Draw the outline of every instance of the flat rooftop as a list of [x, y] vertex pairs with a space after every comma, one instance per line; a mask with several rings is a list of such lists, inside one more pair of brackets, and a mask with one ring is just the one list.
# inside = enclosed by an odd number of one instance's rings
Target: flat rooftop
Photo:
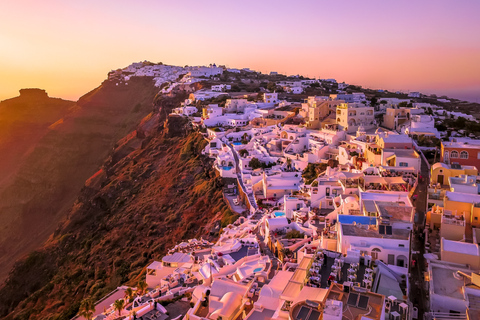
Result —
[[249, 256], [254, 255], [258, 253], [258, 249], [256, 248], [246, 246], [242, 246], [241, 249], [236, 252], [229, 253], [230, 256], [236, 261], [237, 261], [247, 256]]
[[369, 229], [368, 226], [361, 226], [350, 224], [341, 224], [342, 231], [343, 235], [350, 236], [377, 238], [393, 239], [400, 240], [408, 240], [410, 232], [410, 230], [404, 229], [392, 229], [392, 235], [380, 234], [377, 229]]
[[407, 205], [403, 202], [395, 202], [379, 201], [375, 201], [380, 217], [388, 217], [392, 221], [400, 221], [411, 222], [413, 215], [413, 207]]
[[467, 142], [455, 142], [447, 141], [449, 142], [442, 141], [442, 145], [445, 147], [450, 148], [459, 148], [466, 149], [464, 148], [473, 149], [479, 149], [480, 147], [480, 140], [472, 140], [472, 141], [465, 143]]
[[260, 311], [253, 309], [253, 312], [244, 320], [260, 320], [271, 319], [273, 316], [275, 312], [275, 310], [270, 310], [265, 308], [263, 311]]
[[384, 152], [393, 152], [397, 157], [408, 158], [419, 158], [419, 155], [412, 149], [384, 149]]
[[462, 287], [464, 286], [464, 279], [459, 280], [455, 278], [453, 274], [456, 270], [446, 267], [432, 265], [432, 274], [431, 281], [433, 281], [433, 290], [435, 294], [451, 297], [457, 299], [463, 300], [464, 298], [463, 291]]
[[[382, 317], [383, 308], [385, 297], [382, 295], [370, 292], [358, 292], [351, 290], [349, 293], [343, 292], [343, 285], [339, 284], [333, 283], [327, 296], [327, 300], [333, 300], [342, 301], [343, 307], [348, 309], [352, 317], [349, 319], [361, 319], [363, 314], [368, 318], [382, 320], [381, 315]], [[353, 302], [358, 301], [355, 306]]]

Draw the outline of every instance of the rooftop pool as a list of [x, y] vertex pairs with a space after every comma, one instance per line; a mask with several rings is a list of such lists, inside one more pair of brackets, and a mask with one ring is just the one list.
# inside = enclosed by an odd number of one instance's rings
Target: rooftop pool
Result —
[[256, 273], [261, 271], [264, 269], [261, 267], [257, 267], [259, 268], [254, 269], [253, 272]]
[[234, 167], [230, 166], [223, 166], [222, 168], [223, 170], [227, 170], [227, 171], [232, 169]]
[[281, 217], [286, 215], [285, 212], [279, 211], [275, 211], [274, 214], [275, 217]]
[[242, 142], [233, 142], [233, 145], [242, 145]]

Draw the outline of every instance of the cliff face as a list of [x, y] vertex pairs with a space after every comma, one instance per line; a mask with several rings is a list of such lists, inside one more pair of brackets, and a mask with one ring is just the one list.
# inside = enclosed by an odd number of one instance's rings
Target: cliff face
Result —
[[22, 90], [20, 97], [4, 101], [0, 105], [0, 155], [0, 227], [0, 283], [2, 282], [16, 260], [45, 242], [71, 207], [86, 179], [97, 171], [119, 139], [134, 129], [142, 118], [153, 110], [152, 102], [158, 90], [150, 77], [131, 78], [128, 85], [117, 86], [114, 82], [106, 81], [100, 86], [84, 96], [76, 103], [46, 97], [46, 93], [41, 90]]
[[35, 252], [16, 264], [5, 285], [0, 291], [0, 315], [10, 319], [68, 319], [76, 314], [81, 299], [89, 296], [97, 299], [124, 283], [135, 284], [144, 274], [145, 268], [153, 259], [161, 257], [167, 248], [184, 239], [206, 235], [213, 223], [228, 210], [222, 198], [221, 183], [208, 159], [200, 154], [206, 143], [201, 134], [190, 131], [185, 118], [174, 116], [164, 117], [170, 107], [185, 97], [180, 96], [156, 99], [161, 111], [146, 116], [137, 129], [120, 140], [102, 168], [88, 179], [66, 220], [43, 249]]

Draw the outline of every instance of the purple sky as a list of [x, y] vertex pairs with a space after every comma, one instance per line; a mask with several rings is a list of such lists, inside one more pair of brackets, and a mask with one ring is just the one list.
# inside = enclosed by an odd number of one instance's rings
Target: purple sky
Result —
[[236, 67], [249, 67], [263, 72], [276, 71], [289, 74], [301, 74], [313, 77], [330, 78], [376, 88], [444, 94], [480, 101], [480, 1], [229, 1], [13, 1], [0, 3], [0, 100], [17, 95], [18, 89], [25, 87], [42, 87], [52, 96], [75, 99], [100, 84], [109, 70], [126, 66], [133, 62], [147, 60], [178, 65], [191, 65], [215, 63]]

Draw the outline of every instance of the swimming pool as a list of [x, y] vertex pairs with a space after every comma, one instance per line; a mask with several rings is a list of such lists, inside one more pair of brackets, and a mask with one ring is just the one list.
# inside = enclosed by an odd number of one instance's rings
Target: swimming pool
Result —
[[234, 167], [230, 166], [223, 166], [222, 168], [223, 170], [227, 170], [227, 171], [232, 169]]
[[254, 269], [253, 272], [256, 273], [261, 271], [264, 269], [261, 267], [257, 267], [259, 268]]
[[242, 145], [242, 142], [233, 142], [233, 145]]
[[281, 217], [286, 215], [285, 212], [279, 211], [275, 211], [274, 213], [275, 217]]

